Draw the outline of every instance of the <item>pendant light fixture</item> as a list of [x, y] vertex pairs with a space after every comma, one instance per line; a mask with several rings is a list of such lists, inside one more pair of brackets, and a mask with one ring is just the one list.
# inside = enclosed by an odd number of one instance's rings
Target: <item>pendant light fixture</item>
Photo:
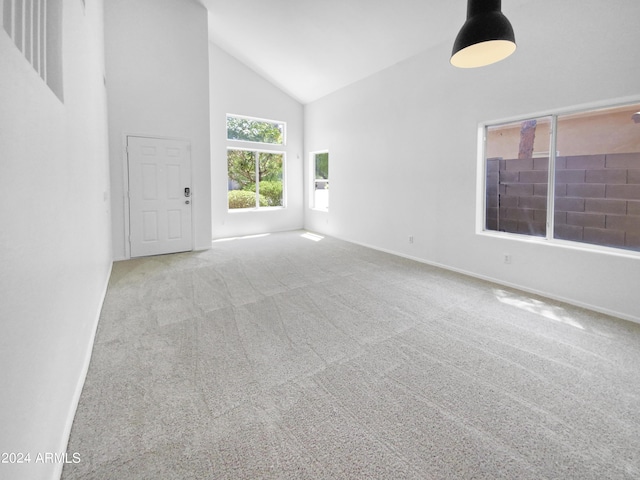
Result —
[[455, 40], [450, 61], [452, 65], [462, 68], [473, 68], [492, 64], [501, 60], [512, 54], [516, 50], [515, 38], [512, 26], [506, 17], [501, 13], [501, 0], [468, 0], [467, 9], [467, 18]]

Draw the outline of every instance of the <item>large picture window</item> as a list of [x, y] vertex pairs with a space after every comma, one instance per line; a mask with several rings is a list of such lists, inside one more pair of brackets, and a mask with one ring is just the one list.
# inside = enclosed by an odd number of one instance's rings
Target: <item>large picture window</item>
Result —
[[253, 150], [229, 149], [227, 153], [228, 169], [228, 206], [230, 210], [234, 209], [272, 207], [280, 207], [284, 206], [283, 197], [283, 153], [276, 153]]
[[505, 232], [640, 251], [640, 104], [635, 104], [567, 114], [553, 115], [485, 127], [485, 188], [484, 229], [488, 231]]
[[[227, 150], [228, 184], [228, 206], [229, 210], [284, 207], [285, 203], [284, 180], [284, 171], [285, 153], [276, 149], [285, 144], [285, 123], [239, 116], [227, 115], [227, 138], [233, 146], [229, 146]], [[261, 148], [248, 147], [249, 145], [259, 143]]]

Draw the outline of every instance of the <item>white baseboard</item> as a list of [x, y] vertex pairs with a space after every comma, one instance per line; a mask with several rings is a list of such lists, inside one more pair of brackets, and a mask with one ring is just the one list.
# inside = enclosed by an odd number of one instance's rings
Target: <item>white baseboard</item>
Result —
[[[67, 452], [68, 444], [74, 420], [89, 368], [91, 359], [100, 316], [106, 295], [113, 266], [113, 261], [109, 268], [102, 291], [101, 299], [92, 330], [82, 367], [81, 374], [79, 378], [73, 395], [61, 440], [61, 445], [57, 452]], [[52, 479], [57, 480], [61, 478], [64, 463], [56, 463]]]
[[351, 240], [345, 238], [335, 237], [347, 242], [362, 246], [393, 255], [405, 258], [425, 264], [461, 274], [519, 290], [532, 294], [548, 298], [552, 300], [558, 301], [628, 321], [640, 324], [640, 318], [621, 312], [604, 308], [598, 306], [557, 295], [550, 292], [534, 289], [514, 283], [505, 281], [501, 279], [483, 275], [436, 262], [428, 261], [427, 260], [391, 250], [378, 247], [364, 243]]

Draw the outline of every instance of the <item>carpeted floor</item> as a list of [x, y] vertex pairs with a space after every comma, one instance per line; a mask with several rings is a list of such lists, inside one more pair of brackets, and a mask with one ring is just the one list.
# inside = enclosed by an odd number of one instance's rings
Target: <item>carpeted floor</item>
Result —
[[81, 454], [81, 463], [64, 465], [63, 479], [569, 479], [640, 479], [640, 326], [329, 238], [289, 232], [215, 243], [210, 251], [147, 258], [115, 263], [100, 322], [90, 368], [73, 427], [68, 452]]

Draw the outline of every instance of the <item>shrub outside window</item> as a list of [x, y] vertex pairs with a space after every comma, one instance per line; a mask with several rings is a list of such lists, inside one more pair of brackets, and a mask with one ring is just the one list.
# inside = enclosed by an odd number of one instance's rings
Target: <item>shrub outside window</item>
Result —
[[566, 114], [552, 115], [485, 127], [485, 230], [520, 234], [631, 250], [640, 252], [640, 122], [640, 104], [635, 104]]
[[235, 209], [270, 207], [280, 207], [284, 206], [283, 197], [283, 164], [284, 154], [252, 150], [228, 149], [227, 153], [228, 169], [228, 209]]

